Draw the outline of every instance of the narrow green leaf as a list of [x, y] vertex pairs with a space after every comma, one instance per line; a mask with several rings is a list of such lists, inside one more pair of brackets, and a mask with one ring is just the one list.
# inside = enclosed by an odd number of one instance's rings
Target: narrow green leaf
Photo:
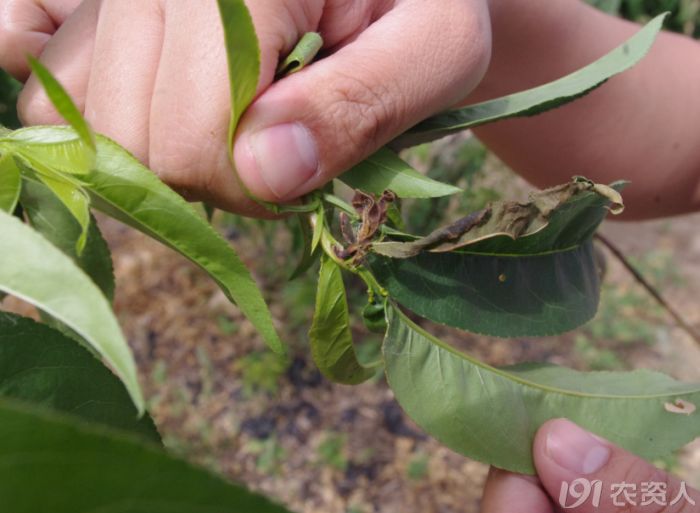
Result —
[[3, 510], [12, 513], [74, 513], [78, 512], [133, 513], [289, 513], [286, 509], [237, 485], [227, 483], [214, 475], [168, 455], [151, 444], [146, 444], [124, 434], [73, 421], [69, 418], [33, 408], [23, 404], [0, 401], [0, 458], [5, 463], [0, 469], [0, 495], [3, 501]]
[[136, 434], [155, 443], [160, 443], [160, 437], [150, 417], [146, 416], [140, 418], [125, 388], [116, 376], [88, 351], [60, 333], [34, 321], [9, 314], [0, 312], [0, 397], [19, 400], [53, 410], [76, 416], [86, 421], [101, 424]]
[[[409, 258], [395, 258], [375, 255], [367, 259], [379, 282], [387, 289], [391, 298], [417, 314], [437, 322], [474, 332], [503, 337], [542, 336], [558, 334], [575, 328], [591, 319], [595, 315], [599, 299], [600, 282], [591, 237], [608, 212], [610, 201], [607, 195], [600, 195], [594, 183], [590, 189], [572, 189], [579, 192], [572, 193], [565, 186], [541, 193], [529, 204], [505, 203], [491, 207], [492, 217], [480, 215], [481, 224], [457, 223], [417, 242], [376, 244], [372, 247], [382, 253]], [[456, 230], [471, 226], [472, 230]], [[469, 215], [464, 221], [474, 221]]]
[[[192, 206], [161, 182], [157, 177], [117, 144], [102, 136], [97, 135], [97, 162], [94, 170], [83, 179], [90, 194], [94, 206], [109, 215], [143, 232], [177, 251], [205, 270], [218, 284], [230, 300], [235, 303], [254, 325], [271, 349], [279, 354], [283, 354], [285, 349], [276, 332], [270, 312], [257, 285], [246, 267], [226, 240], [221, 237]], [[60, 130], [60, 128], [37, 128], [37, 130]]]
[[16, 208], [21, 189], [21, 177], [20, 172], [11, 154], [7, 153], [0, 155], [0, 210], [12, 214]]
[[31, 303], [63, 323], [84, 338], [105, 360], [123, 381], [139, 412], [144, 411], [144, 402], [137, 378], [135, 365], [131, 351], [122, 334], [108, 302], [96, 285], [65, 255], [39, 234], [12, 215], [0, 212], [0, 273], [0, 290]]
[[203, 206], [207, 220], [210, 224], [211, 223], [213, 219], [217, 209], [210, 204], [208, 203], [203, 203]]
[[325, 209], [323, 203], [320, 204], [315, 215], [315, 220], [312, 237], [311, 246], [311, 253], [315, 252], [320, 246], [321, 241], [324, 229], [325, 229]]
[[258, 40], [252, 18], [244, 0], [217, 0], [223, 24], [228, 61], [232, 104], [232, 109], [229, 134], [229, 141], [233, 144], [234, 137], [239, 120], [250, 103], [254, 99], [260, 74], [260, 52]]
[[306, 273], [318, 259], [319, 253], [313, 243], [313, 236], [314, 236], [308, 223], [308, 216], [299, 214], [297, 217], [299, 224], [299, 228], [298, 232], [301, 236], [302, 241], [301, 258], [298, 264], [290, 276], [289, 281], [293, 281]]
[[389, 327], [383, 348], [388, 382], [401, 406], [416, 423], [446, 446], [469, 457], [513, 472], [534, 474], [531, 452], [534, 435], [540, 426], [549, 419], [564, 417], [636, 454], [649, 459], [663, 457], [700, 435], [700, 392], [700, 384], [685, 384], [651, 371], [583, 373], [547, 364], [527, 364], [501, 369], [490, 367], [446, 345], [421, 329], [395, 308], [390, 308], [388, 314]]
[[278, 77], [288, 76], [299, 71], [311, 63], [323, 46], [323, 40], [320, 34], [313, 32], [309, 32], [302, 37], [293, 50], [279, 65], [276, 73]]
[[376, 369], [363, 366], [359, 363], [353, 344], [346, 293], [340, 267], [331, 258], [324, 254], [321, 260], [321, 264], [315, 310], [311, 329], [309, 334], [312, 354], [314, 361], [323, 374], [332, 381], [343, 384], [352, 385], [360, 384], [374, 376]]
[[384, 148], [342, 175], [341, 180], [349, 186], [362, 191], [379, 195], [388, 190], [392, 190], [399, 198], [428, 198], [445, 196], [461, 192], [459, 188], [433, 180], [415, 170], [388, 148]]
[[94, 156], [95, 144], [94, 134], [88, 124], [67, 92], [46, 67], [36, 59], [30, 56], [29, 63], [34, 76], [39, 80], [50, 100], [58, 112], [70, 125], [75, 131], [83, 143], [93, 150]]
[[540, 87], [437, 115], [421, 123], [399, 138], [392, 146], [404, 148], [435, 140], [450, 134], [496, 121], [514, 117], [531, 116], [556, 108], [582, 97], [603, 84], [612, 77], [627, 70], [639, 62], [649, 51], [662, 27], [666, 14], [655, 18], [634, 36], [619, 47], [595, 62], [565, 77]]
[[81, 227], [65, 206], [56, 197], [53, 193], [40, 183], [26, 180], [24, 184], [21, 197], [21, 203], [33, 228], [69, 257], [93, 280], [110, 302], [114, 299], [115, 286], [112, 261], [110, 251], [94, 219], [91, 219], [85, 249], [79, 256], [76, 250], [76, 242], [81, 234]]

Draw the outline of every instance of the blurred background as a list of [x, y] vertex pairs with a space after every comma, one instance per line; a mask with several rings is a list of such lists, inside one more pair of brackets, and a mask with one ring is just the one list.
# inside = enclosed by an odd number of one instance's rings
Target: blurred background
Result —
[[[424, 434], [403, 415], [381, 375], [354, 389], [328, 383], [310, 363], [307, 333], [313, 310], [316, 280], [315, 269], [293, 282], [287, 281], [297, 264], [292, 221], [273, 223], [239, 218], [220, 212], [215, 215], [214, 224], [237, 249], [265, 291], [281, 335], [293, 347], [291, 360], [285, 362], [266, 350], [254, 329], [199, 270], [166, 248], [111, 220], [99, 219], [112, 249], [117, 277], [116, 311], [137, 358], [151, 412], [169, 449], [220, 474], [271, 494], [298, 512], [353, 513], [476, 513], [487, 467], [451, 452]], [[584, 370], [623, 370], [641, 367], [657, 369], [687, 381], [700, 381], [700, 348], [688, 337], [610, 255], [599, 315], [587, 325], [563, 336], [540, 339], [501, 340], [430, 325], [431, 332], [494, 366], [537, 359]], [[414, 149], [403, 155], [415, 166], [435, 178], [464, 186], [462, 197], [405, 204], [406, 223], [414, 233], [423, 233], [494, 200], [523, 198], [531, 188], [467, 133]], [[700, 215], [636, 224], [605, 223], [603, 231], [694, 326], [700, 327]], [[668, 29], [700, 37], [700, 0], [591, 0], [600, 8], [640, 22], [669, 9]], [[700, 444], [696, 443], [658, 463], [700, 487]], [[0, 124], [18, 127], [14, 104], [19, 85], [0, 72]], [[379, 354], [381, 338], [365, 329], [358, 314], [353, 330], [361, 359], [372, 360]], [[350, 281], [348, 289], [353, 310], [359, 314], [367, 298], [362, 284]], [[2, 307], [30, 314], [29, 308], [9, 298]]]

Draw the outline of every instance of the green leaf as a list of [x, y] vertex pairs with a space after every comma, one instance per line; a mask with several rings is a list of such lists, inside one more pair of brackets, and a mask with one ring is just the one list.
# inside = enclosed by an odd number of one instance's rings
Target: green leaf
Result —
[[22, 158], [27, 166], [34, 169], [37, 173], [52, 176], [59, 174], [72, 176], [88, 174], [94, 164], [94, 151], [86, 146], [73, 130], [67, 129], [38, 134], [35, 128], [27, 128], [17, 130], [5, 135], [0, 138], [0, 147], [9, 148], [10, 152], [15, 154]]
[[[82, 178], [90, 194], [94, 207], [160, 241], [183, 255], [206, 271], [218, 284], [230, 300], [235, 303], [254, 325], [271, 349], [279, 354], [283, 354], [285, 349], [276, 332], [269, 310], [257, 285], [246, 267], [226, 240], [222, 238], [192, 206], [161, 182], [157, 177], [117, 144], [102, 136], [97, 135], [97, 159], [95, 169], [88, 175]], [[61, 128], [36, 128], [44, 131], [61, 130]]]
[[81, 141], [89, 148], [93, 149], [92, 153], [94, 157], [95, 143], [94, 135], [88, 124], [69, 95], [59, 82], [54, 77], [48, 69], [35, 58], [30, 56], [29, 63], [34, 76], [38, 79], [56, 110], [70, 125], [78, 135]]
[[313, 32], [309, 32], [302, 37], [293, 50], [279, 65], [276, 73], [278, 77], [288, 76], [299, 71], [311, 63], [323, 46], [323, 39], [320, 34]]
[[311, 329], [309, 333], [312, 357], [320, 370], [329, 379], [337, 383], [352, 385], [359, 384], [373, 377], [376, 372], [375, 368], [365, 367], [359, 363], [353, 344], [346, 293], [340, 267], [331, 258], [324, 254], [321, 260], [321, 264], [315, 310]]
[[223, 24], [228, 61], [232, 104], [232, 109], [229, 134], [229, 141], [233, 144], [234, 137], [239, 120], [255, 96], [260, 73], [260, 49], [255, 29], [251, 15], [243, 0], [217, 0]]
[[150, 417], [146, 416], [139, 419], [130, 397], [120, 380], [88, 351], [58, 332], [28, 319], [0, 312], [0, 397], [19, 400], [79, 417], [87, 421], [101, 424], [125, 431], [130, 431], [156, 443], [160, 443], [160, 437]]
[[477, 333], [500, 337], [550, 336], [571, 330], [589, 321], [596, 313], [599, 299], [600, 283], [591, 242], [567, 252], [523, 258], [499, 257], [450, 253], [432, 255], [424, 253], [407, 260], [382, 259], [372, 262], [372, 268], [381, 283], [388, 291], [390, 297], [415, 313], [433, 321]]
[[0, 69], [0, 138], [6, 127], [13, 129], [19, 128], [20, 124], [17, 118], [17, 112], [16, 108], [17, 98], [21, 89], [22, 84], [14, 79], [5, 71]]
[[392, 190], [399, 198], [428, 198], [445, 196], [461, 192], [459, 188], [433, 180], [415, 170], [388, 148], [384, 148], [348, 171], [341, 176], [341, 180], [349, 186], [362, 191], [379, 195], [388, 190]]
[[437, 115], [419, 124], [397, 140], [394, 145], [401, 148], [417, 145], [443, 137], [450, 134], [496, 121], [514, 117], [531, 116], [556, 108], [582, 97], [603, 84], [612, 77], [627, 70], [636, 64], [648, 53], [661, 29], [666, 13], [655, 18], [629, 40], [597, 61], [565, 77], [540, 87]]
[[114, 299], [115, 286], [111, 253], [94, 219], [90, 222], [85, 249], [79, 256], [76, 250], [75, 241], [80, 237], [81, 227], [64, 205], [46, 187], [39, 183], [27, 180], [24, 185], [21, 197], [21, 203], [33, 228], [69, 257], [93, 280], [110, 302]]
[[35, 231], [11, 215], [0, 212], [0, 267], [0, 290], [17, 297], [36, 306], [78, 333], [101, 355], [123, 381], [139, 412], [144, 411], [144, 402], [137, 378], [135, 365], [131, 351], [124, 338], [108, 302], [92, 280], [75, 265], [73, 261]]
[[21, 189], [21, 177], [20, 172], [11, 154], [7, 153], [0, 155], [0, 210], [12, 214], [16, 208]]
[[315, 215], [315, 221], [313, 229], [311, 244], [311, 248], [310, 249], [312, 253], [316, 251], [320, 246], [322, 238], [323, 233], [325, 228], [326, 219], [325, 218], [326, 214], [324, 205], [321, 201]]
[[21, 129], [0, 140], [0, 146], [6, 147], [9, 154], [14, 154], [21, 167], [24, 174], [41, 182], [49, 188], [52, 192], [65, 206], [82, 228], [75, 241], [77, 254], [81, 254], [86, 243], [90, 224], [89, 199], [76, 175], [83, 175], [89, 172], [94, 164], [95, 151], [75, 136], [75, 131], [65, 128], [60, 135], [54, 133], [46, 134], [45, 138], [37, 137], [36, 129]]
[[168, 455], [155, 447], [120, 433], [72, 421], [68, 418], [20, 404], [0, 401], [0, 458], [5, 463], [0, 470], [0, 495], [3, 499], [3, 511], [15, 513], [72, 513], [83, 512], [138, 513], [289, 513], [286, 509], [237, 485], [229, 484], [214, 475]]
[[509, 202], [494, 205], [476, 215], [469, 216], [418, 241], [406, 243], [393, 242], [373, 244], [373, 251], [401, 258], [373, 255], [368, 261], [379, 282], [386, 288], [391, 298], [417, 314], [437, 322], [474, 332], [502, 337], [547, 336], [571, 330], [590, 320], [596, 313], [599, 297], [600, 282], [591, 237], [608, 212], [610, 201], [618, 192], [578, 179], [570, 184], [534, 195], [530, 203], [521, 204]]
[[566, 417], [587, 429], [647, 459], [663, 457], [700, 435], [700, 410], [694, 408], [700, 401], [700, 385], [681, 383], [661, 374], [645, 370], [619, 373], [605, 372], [583, 373], [547, 364], [527, 364], [501, 369], [490, 367], [446, 345], [421, 329], [395, 308], [388, 308], [389, 327], [383, 349], [388, 382], [401, 406], [416, 423], [446, 446], [466, 456], [513, 472], [534, 474], [531, 454], [533, 438], [538, 428], [548, 419]]
[[612, 14], [618, 14], [622, 4], [622, 0], [586, 0], [586, 2], [595, 7], [603, 11]]
[[203, 203], [203, 208], [208, 222], [211, 223], [213, 219], [217, 209], [210, 204], [208, 203]]
[[318, 259], [319, 253], [317, 250], [318, 246], [314, 246], [314, 235], [308, 223], [308, 216], [304, 215], [298, 214], [297, 219], [299, 223], [299, 229], [297, 233], [301, 236], [301, 257], [299, 262], [289, 278], [289, 281], [293, 281], [303, 275], [315, 264]]
[[90, 202], [89, 198], [83, 189], [59, 177], [55, 178], [48, 175], [39, 175], [38, 178], [55, 196], [65, 207], [67, 210], [77, 222], [80, 229], [74, 242], [76, 255], [81, 255], [86, 245], [91, 222], [90, 209]]

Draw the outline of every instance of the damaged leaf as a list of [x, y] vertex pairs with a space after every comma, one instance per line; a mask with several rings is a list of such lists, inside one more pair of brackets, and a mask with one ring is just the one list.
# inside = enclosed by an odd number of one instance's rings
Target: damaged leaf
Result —
[[659, 373], [646, 370], [630, 372], [580, 372], [544, 363], [530, 363], [504, 368], [491, 367], [449, 346], [421, 329], [396, 308], [390, 307], [388, 311], [389, 326], [383, 349], [388, 382], [401, 406], [418, 425], [449, 448], [473, 459], [515, 472], [534, 474], [531, 448], [535, 433], [549, 419], [564, 417], [646, 459], [662, 458], [700, 435], [699, 413], [694, 411], [686, 415], [670, 415], [664, 405], [670, 401], [696, 403], [700, 400], [700, 384], [684, 384]]
[[503, 337], [546, 336], [571, 330], [590, 320], [596, 314], [600, 289], [600, 277], [591, 238], [609, 211], [610, 199], [598, 193], [590, 182], [578, 179], [570, 184], [537, 194], [529, 204], [502, 203], [491, 207], [491, 217], [481, 212], [466, 218], [449, 229], [440, 230], [420, 241], [375, 243], [367, 260], [372, 271], [394, 300], [419, 315], [440, 323], [477, 333]]
[[[484, 240], [501, 237], [508, 237], [514, 240], [533, 235], [547, 228], [552, 215], [577, 196], [590, 191], [611, 202], [613, 213], [621, 213], [624, 209], [621, 194], [612, 187], [594, 183], [584, 178], [579, 177], [567, 184], [532, 194], [529, 203], [501, 202], [489, 206], [483, 210], [469, 215], [448, 226], [438, 229], [426, 237], [410, 242], [386, 242], [374, 244], [372, 250], [378, 254], [394, 258], [407, 258], [415, 256], [424, 251], [441, 252], [450, 252], [470, 246]], [[550, 246], [549, 250], [562, 249], [561, 243], [557, 246]], [[544, 249], [545, 244], [541, 244], [540, 248]]]
[[669, 402], [665, 403], [664, 407], [667, 412], [685, 415], [690, 415], [694, 413], [697, 408], [695, 404], [689, 402], [682, 399], [675, 399], [675, 402]]
[[352, 257], [359, 262], [366, 254], [371, 244], [373, 239], [387, 221], [390, 207], [394, 204], [396, 197], [392, 191], [386, 191], [377, 198], [373, 195], [357, 191], [351, 203], [360, 219], [359, 226], [355, 232], [349, 218], [343, 211], [340, 215], [340, 226], [344, 239], [350, 244], [347, 248], [337, 251], [337, 255], [344, 260]]

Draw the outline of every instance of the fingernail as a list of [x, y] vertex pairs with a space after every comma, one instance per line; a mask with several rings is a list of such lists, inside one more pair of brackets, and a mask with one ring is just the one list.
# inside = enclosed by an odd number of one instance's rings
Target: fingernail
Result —
[[309, 130], [299, 123], [289, 123], [275, 126], [261, 130], [250, 135], [249, 140], [250, 150], [257, 166], [258, 173], [271, 192], [279, 199], [284, 199], [298, 189], [315, 175], [319, 166], [317, 146]]
[[597, 472], [608, 462], [611, 452], [610, 448], [599, 439], [568, 420], [561, 419], [552, 423], [547, 434], [545, 449], [547, 455], [562, 467], [581, 475], [587, 475]]

